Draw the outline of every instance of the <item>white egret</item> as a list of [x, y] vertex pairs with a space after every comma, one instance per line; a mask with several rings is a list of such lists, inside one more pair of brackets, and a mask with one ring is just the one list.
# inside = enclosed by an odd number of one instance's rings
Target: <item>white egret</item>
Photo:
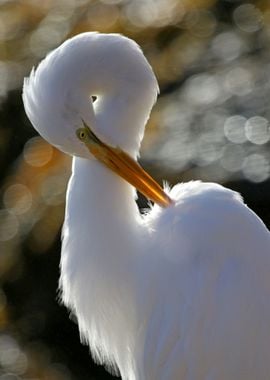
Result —
[[[167, 194], [135, 163], [145, 125], [158, 93], [158, 86], [154, 73], [137, 44], [128, 38], [114, 34], [84, 33], [68, 40], [46, 57], [24, 82], [23, 99], [26, 112], [35, 129], [48, 141], [63, 151], [73, 155], [72, 175], [69, 182], [62, 244], [60, 285], [63, 302], [76, 314], [82, 341], [88, 343], [95, 360], [119, 372], [122, 378], [128, 380], [270, 380], [270, 234], [260, 219], [243, 203], [240, 195], [217, 184], [196, 182], [175, 185]], [[135, 202], [136, 194], [133, 185], [157, 202], [145, 215], [141, 215]], [[97, 97], [94, 105], [91, 96]]]

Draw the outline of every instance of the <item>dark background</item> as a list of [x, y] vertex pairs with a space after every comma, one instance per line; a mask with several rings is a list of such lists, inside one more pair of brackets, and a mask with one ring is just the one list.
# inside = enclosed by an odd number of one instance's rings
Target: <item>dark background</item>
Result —
[[[270, 1], [212, 0], [157, 0], [49, 1], [26, 0], [22, 1], [1, 1], [0, 6], [0, 248], [0, 380], [38, 379], [59, 380], [110, 379], [109, 375], [100, 367], [93, 364], [88, 353], [88, 348], [80, 344], [76, 323], [69, 319], [68, 311], [57, 302], [60, 250], [60, 233], [64, 215], [65, 190], [70, 171], [70, 158], [64, 156], [38, 137], [25, 115], [21, 98], [22, 78], [51, 50], [67, 38], [80, 32], [93, 30], [122, 33], [134, 39], [141, 45], [159, 80], [161, 94], [150, 119], [142, 148], [141, 163], [158, 181], [167, 180], [172, 184], [193, 179], [218, 182], [241, 192], [247, 204], [270, 226], [270, 153], [269, 149], [270, 133], [269, 127], [270, 109]], [[145, 207], [145, 201], [140, 198], [140, 205]]]

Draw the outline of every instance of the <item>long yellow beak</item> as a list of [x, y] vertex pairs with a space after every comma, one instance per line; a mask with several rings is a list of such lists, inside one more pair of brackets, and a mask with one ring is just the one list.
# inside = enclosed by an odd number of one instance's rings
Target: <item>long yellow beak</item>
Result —
[[139, 191], [149, 199], [163, 207], [168, 207], [174, 203], [172, 199], [166, 194], [158, 183], [132, 158], [126, 153], [119, 148], [115, 148], [108, 145], [101, 141], [84, 122], [84, 127], [77, 129], [76, 134], [79, 140], [83, 142], [90, 152], [92, 154], [101, 162], [132, 185]]

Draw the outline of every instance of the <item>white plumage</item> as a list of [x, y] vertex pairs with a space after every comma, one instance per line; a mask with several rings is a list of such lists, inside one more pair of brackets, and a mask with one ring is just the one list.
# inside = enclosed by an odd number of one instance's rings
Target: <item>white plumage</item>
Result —
[[[119, 372], [124, 380], [270, 380], [270, 234], [262, 222], [242, 201], [240, 195], [217, 184], [196, 182], [175, 185], [169, 193], [175, 204], [165, 208], [155, 205], [145, 216], [139, 213], [135, 200], [135, 191], [128, 183], [104, 166], [90, 154], [86, 146], [76, 136], [75, 131], [82, 126], [82, 120], [107, 144], [119, 147], [135, 158], [138, 152], [145, 125], [158, 92], [158, 86], [151, 68], [137, 45], [123, 36], [86, 33], [70, 39], [48, 55], [24, 83], [23, 97], [26, 113], [36, 129], [45, 139], [65, 152], [74, 155], [72, 173], [67, 192], [66, 214], [63, 231], [60, 286], [64, 303], [76, 314], [82, 340], [88, 343], [96, 360]], [[97, 96], [97, 101], [92, 105], [91, 95]]]

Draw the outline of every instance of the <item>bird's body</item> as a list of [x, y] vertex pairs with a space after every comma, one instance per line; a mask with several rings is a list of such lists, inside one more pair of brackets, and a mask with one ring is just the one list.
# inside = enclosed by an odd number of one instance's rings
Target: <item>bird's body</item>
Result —
[[[68, 187], [62, 249], [60, 286], [64, 303], [76, 314], [82, 340], [88, 343], [96, 360], [120, 372], [124, 380], [255, 380], [270, 380], [270, 234], [260, 219], [245, 205], [238, 194], [219, 185], [195, 181], [174, 186], [169, 194], [175, 203], [166, 208], [155, 205], [146, 215], [141, 215], [136, 205], [134, 188], [95, 159], [75, 136], [75, 132], [82, 124], [82, 119], [111, 145], [120, 147], [132, 156], [136, 157], [146, 121], [157, 94], [156, 80], [150, 67], [135, 43], [121, 36], [87, 33], [69, 40], [45, 59], [24, 85], [24, 101], [27, 113], [37, 130], [52, 143], [74, 156], [72, 174]], [[89, 95], [97, 95], [98, 99], [93, 107]]]

